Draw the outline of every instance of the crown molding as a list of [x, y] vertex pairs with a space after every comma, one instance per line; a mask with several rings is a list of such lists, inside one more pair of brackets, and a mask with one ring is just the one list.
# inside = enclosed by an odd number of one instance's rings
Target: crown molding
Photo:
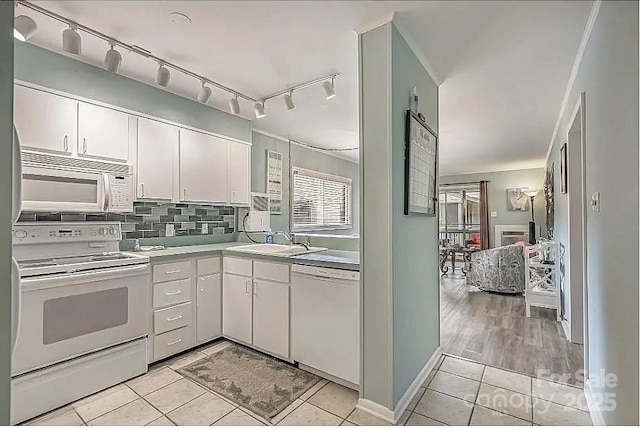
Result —
[[442, 81], [437, 75], [434, 69], [420, 48], [415, 40], [410, 34], [404, 25], [400, 23], [396, 17], [394, 17], [393, 22], [395, 26], [398, 31], [403, 37], [410, 48], [414, 53], [427, 72], [438, 87], [441, 85]]
[[558, 133], [562, 119], [564, 115], [575, 80], [580, 67], [583, 56], [595, 24], [602, 0], [597, 0], [593, 2], [591, 11], [587, 22], [583, 34], [573, 65], [561, 105], [559, 114], [548, 148], [545, 160], [545, 164], [547, 164], [553, 147], [553, 145]]
[[385, 15], [381, 17], [369, 22], [362, 25], [353, 30], [356, 35], [359, 35], [365, 33], [388, 23], [393, 21], [395, 15], [395, 11]]

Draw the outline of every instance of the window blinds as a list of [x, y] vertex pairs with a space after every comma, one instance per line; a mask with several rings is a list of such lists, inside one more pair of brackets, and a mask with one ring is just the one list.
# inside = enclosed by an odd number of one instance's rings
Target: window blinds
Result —
[[295, 230], [327, 228], [332, 229], [347, 228], [351, 226], [351, 211], [350, 213], [352, 183], [351, 179], [298, 168], [293, 168], [293, 187], [294, 191], [293, 210], [293, 225]]

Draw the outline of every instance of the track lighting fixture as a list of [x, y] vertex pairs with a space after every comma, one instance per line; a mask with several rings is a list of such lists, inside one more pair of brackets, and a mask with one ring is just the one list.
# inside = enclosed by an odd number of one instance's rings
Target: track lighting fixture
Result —
[[236, 93], [235, 97], [230, 99], [229, 104], [229, 108], [231, 113], [234, 114], [239, 114], [240, 112], [240, 108], [238, 99], [238, 95]]
[[73, 23], [69, 25], [69, 28], [65, 29], [62, 34], [62, 46], [64, 51], [68, 53], [79, 55], [81, 54], [81, 38], [77, 31], [77, 26]]
[[197, 97], [198, 101], [202, 103], [206, 104], [211, 96], [213, 90], [209, 87], [205, 86], [205, 82], [203, 80], [202, 85], [202, 86]]
[[165, 87], [167, 87], [170, 79], [170, 70], [165, 67], [163, 62], [159, 62], [159, 67], [157, 71], [155, 83], [160, 86]]
[[122, 56], [118, 51], [114, 49], [114, 44], [110, 42], [109, 46], [111, 47], [107, 51], [105, 57], [104, 63], [107, 70], [114, 73], [118, 73], [122, 60]]
[[325, 98], [328, 100], [336, 96], [336, 95], [334, 87], [334, 81], [335, 77], [332, 77], [330, 83], [329, 81], [325, 81], [322, 83], [322, 87], [324, 91], [325, 94]]
[[265, 100], [257, 102], [254, 105], [254, 110], [255, 116], [256, 118], [260, 118], [265, 117], [266, 113], [265, 112]]
[[30, 17], [25, 15], [18, 15], [14, 20], [14, 37], [20, 41], [27, 41], [37, 30], [37, 25], [35, 21]]
[[291, 90], [289, 93], [284, 95], [284, 100], [285, 108], [290, 111], [291, 109], [292, 111], [295, 107], [292, 96], [293, 95], [293, 91]]

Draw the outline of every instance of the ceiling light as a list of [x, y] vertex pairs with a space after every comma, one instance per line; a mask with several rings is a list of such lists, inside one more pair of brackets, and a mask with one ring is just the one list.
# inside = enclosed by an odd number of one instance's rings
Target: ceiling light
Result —
[[293, 110], [295, 107], [292, 96], [293, 95], [293, 91], [288, 92], [290, 93], [284, 95], [284, 103], [287, 110]]
[[81, 54], [81, 38], [77, 31], [76, 32], [77, 26], [74, 24], [70, 24], [69, 28], [65, 29], [62, 34], [62, 42], [63, 50], [68, 53], [79, 55]]
[[202, 103], [206, 104], [211, 96], [213, 90], [209, 87], [205, 86], [205, 82], [203, 80], [202, 85], [202, 86], [197, 97], [198, 101]]
[[264, 101], [260, 101], [262, 102], [256, 102], [254, 105], [254, 109], [255, 117], [257, 118], [261, 118], [265, 116], [266, 115], [265, 110], [265, 105]]
[[230, 99], [229, 104], [229, 108], [232, 114], [239, 114], [240, 112], [240, 108], [237, 95], [235, 95], [235, 97]]
[[168, 86], [168, 85], [170, 78], [170, 72], [166, 67], [165, 69], [164, 64], [160, 62], [155, 81], [157, 85], [164, 87]]
[[37, 28], [37, 24], [32, 18], [25, 15], [20, 15], [15, 18], [14, 23], [14, 37], [20, 41], [26, 41], [36, 32]]
[[106, 53], [104, 63], [107, 70], [111, 72], [117, 73], [121, 64], [122, 60], [122, 56], [118, 51], [114, 49], [114, 44], [110, 42], [110, 49]]
[[326, 81], [322, 83], [322, 87], [324, 91], [325, 95], [325, 98], [328, 100], [336, 96], [336, 94], [334, 88], [334, 78], [332, 78], [330, 82]]

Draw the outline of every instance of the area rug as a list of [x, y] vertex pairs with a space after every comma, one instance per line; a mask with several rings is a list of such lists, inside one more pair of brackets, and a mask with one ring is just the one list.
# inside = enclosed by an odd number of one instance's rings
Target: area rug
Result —
[[226, 348], [207, 357], [182, 368], [177, 371], [183, 375], [267, 419], [271, 418], [279, 413], [321, 379], [317, 376], [271, 357], [238, 345], [231, 345]]

